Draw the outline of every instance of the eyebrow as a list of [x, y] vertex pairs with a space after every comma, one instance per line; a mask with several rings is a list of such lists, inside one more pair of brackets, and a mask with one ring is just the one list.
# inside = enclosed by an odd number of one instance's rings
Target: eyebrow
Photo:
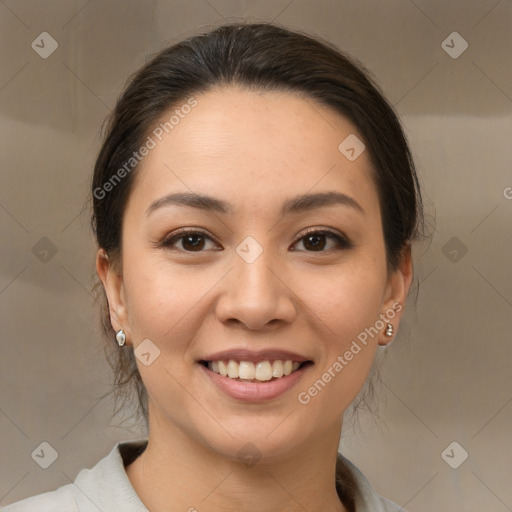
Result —
[[[365, 212], [361, 205], [353, 198], [343, 193], [332, 191], [298, 195], [285, 201], [281, 208], [280, 215], [284, 216], [288, 214], [298, 214], [318, 208], [326, 207], [336, 205], [341, 205], [351, 207], [364, 215]], [[153, 202], [146, 211], [146, 217], [159, 208], [175, 205], [190, 207], [222, 214], [229, 214], [233, 212], [231, 206], [228, 202], [210, 196], [194, 193], [172, 193], [161, 198]]]

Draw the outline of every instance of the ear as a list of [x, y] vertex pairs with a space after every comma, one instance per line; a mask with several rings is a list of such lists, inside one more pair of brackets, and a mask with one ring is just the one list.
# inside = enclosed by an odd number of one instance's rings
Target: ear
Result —
[[103, 248], [100, 248], [97, 253], [96, 260], [96, 271], [103, 284], [107, 296], [111, 325], [116, 332], [122, 328], [126, 335], [127, 345], [130, 338], [130, 326], [129, 326], [122, 273], [116, 269]]
[[385, 335], [386, 326], [379, 334], [378, 344], [382, 346], [386, 346], [391, 343], [396, 335], [404, 309], [407, 296], [413, 277], [413, 267], [411, 249], [411, 244], [408, 242], [401, 252], [399, 267], [390, 274], [386, 287], [383, 305], [383, 309], [381, 317], [386, 325], [389, 323], [393, 326], [394, 335], [390, 336]]

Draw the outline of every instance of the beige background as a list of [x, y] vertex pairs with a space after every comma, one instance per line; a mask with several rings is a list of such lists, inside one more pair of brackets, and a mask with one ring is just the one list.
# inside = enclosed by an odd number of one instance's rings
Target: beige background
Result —
[[[0, 198], [1, 253], [0, 294], [0, 504], [6, 504], [71, 482], [82, 467], [91, 467], [119, 441], [145, 435], [139, 426], [112, 418], [113, 403], [108, 399], [99, 400], [110, 379], [103, 355], [91, 291], [95, 250], [86, 215], [80, 215], [99, 141], [99, 127], [129, 75], [143, 64], [148, 55], [173, 42], [228, 20], [272, 20], [325, 37], [362, 60], [375, 75], [403, 120], [418, 166], [429, 214], [437, 219], [432, 243], [416, 247], [416, 270], [420, 285], [416, 311], [413, 295], [408, 302], [406, 320], [385, 359], [377, 398], [381, 420], [376, 424], [369, 413], [361, 416], [361, 426], [346, 423], [340, 449], [362, 469], [380, 493], [413, 511], [512, 511], [511, 425], [512, 415], [511, 356], [512, 281], [511, 260], [512, 177], [511, 166], [512, 124], [512, 4], [511, 0], [466, 0], [262, 1], [208, 0], [170, 1], [23, 1], [0, 1], [0, 150], [2, 156]], [[45, 440], [58, 452], [58, 459], [46, 470], [37, 466], [30, 454]], [[440, 455], [455, 440], [470, 454], [458, 469], [452, 469]], [[454, 60], [440, 45], [455, 30], [470, 44], [466, 51]], [[43, 30], [58, 42], [57, 50], [44, 60], [30, 46]], [[461, 447], [449, 453], [457, 461]], [[461, 243], [468, 249], [462, 258]]]

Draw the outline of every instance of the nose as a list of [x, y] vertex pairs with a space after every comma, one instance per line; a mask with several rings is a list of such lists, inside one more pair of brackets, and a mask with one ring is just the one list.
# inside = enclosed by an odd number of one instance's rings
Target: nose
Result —
[[233, 267], [222, 281], [220, 297], [216, 304], [216, 315], [219, 321], [226, 323], [239, 323], [252, 330], [263, 330], [276, 327], [280, 324], [291, 323], [295, 317], [298, 300], [292, 289], [293, 287], [289, 276], [283, 269], [282, 265], [277, 265], [275, 260], [271, 259], [271, 251], [264, 250], [254, 261], [247, 260], [237, 254], [233, 257]]

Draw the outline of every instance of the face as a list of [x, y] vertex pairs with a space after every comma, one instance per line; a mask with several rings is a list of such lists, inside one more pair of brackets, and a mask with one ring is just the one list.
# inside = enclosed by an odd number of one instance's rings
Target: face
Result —
[[[397, 329], [401, 308], [410, 284], [410, 261], [388, 276], [378, 196], [366, 150], [352, 162], [337, 147], [350, 135], [361, 137], [352, 124], [334, 111], [292, 93], [246, 91], [232, 87], [196, 95], [197, 105], [143, 158], [125, 210], [122, 235], [122, 264], [119, 276], [98, 256], [97, 269], [108, 293], [113, 329], [124, 329], [128, 342], [145, 355], [136, 362], [149, 395], [151, 424], [180, 433], [227, 457], [235, 456], [246, 442], [252, 442], [263, 457], [279, 456], [318, 441], [341, 425], [341, 415], [364, 385], [378, 344], [386, 344], [386, 317]], [[268, 369], [280, 373], [278, 360], [295, 360], [303, 365], [289, 375], [259, 382], [244, 382], [219, 375], [202, 364], [211, 360], [250, 361], [263, 380]], [[165, 197], [178, 193], [203, 195], [215, 200], [183, 204]], [[252, 372], [252, 365], [243, 363], [244, 371]], [[309, 201], [301, 196], [321, 194]], [[239, 368], [231, 363], [230, 372]]]

